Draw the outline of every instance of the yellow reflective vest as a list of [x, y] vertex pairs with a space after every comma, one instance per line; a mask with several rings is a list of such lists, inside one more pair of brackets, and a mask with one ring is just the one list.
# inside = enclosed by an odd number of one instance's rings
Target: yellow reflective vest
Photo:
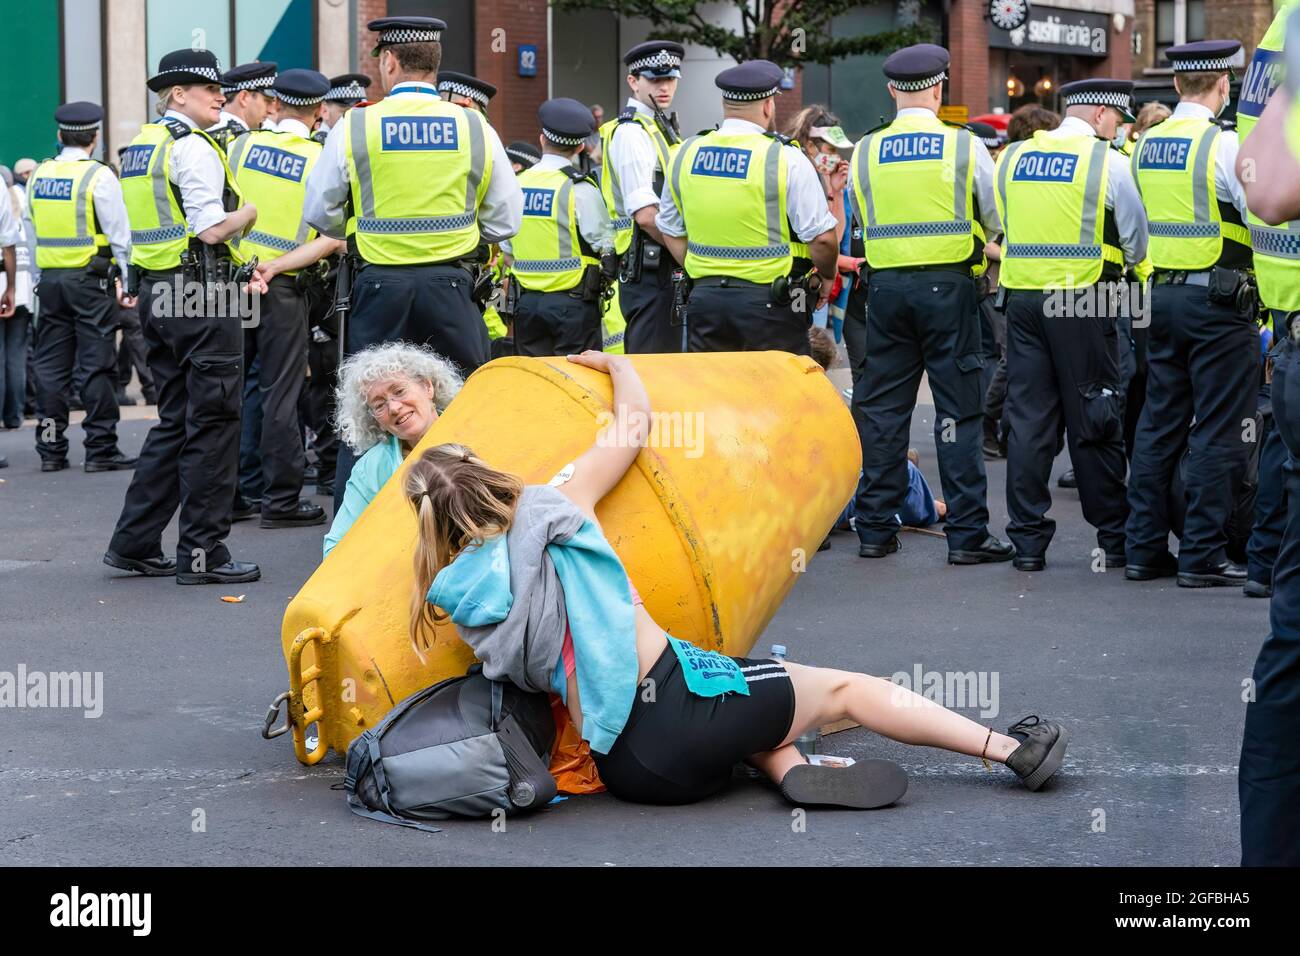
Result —
[[511, 240], [512, 270], [522, 289], [540, 292], [555, 292], [571, 290], [580, 283], [585, 267], [599, 264], [599, 260], [585, 251], [576, 212], [575, 182], [570, 169], [554, 169], [535, 166], [520, 173], [517, 177], [523, 193], [523, 212], [519, 233]]
[[231, 143], [228, 153], [229, 165], [245, 199], [254, 203], [258, 210], [257, 224], [239, 242], [240, 251], [246, 258], [256, 255], [263, 261], [282, 255], [315, 238], [317, 234], [303, 218], [306, 180], [322, 151], [322, 144], [290, 132], [259, 130], [243, 133]]
[[[32, 221], [37, 236], [36, 261], [40, 269], [85, 268], [98, 251], [108, 245], [107, 237], [99, 232], [96, 222], [92, 191], [99, 176], [112, 174], [107, 167], [91, 158], [77, 160], [51, 160], [41, 163], [30, 176], [27, 189]], [[0, 201], [7, 201], [8, 196], [0, 196]]]

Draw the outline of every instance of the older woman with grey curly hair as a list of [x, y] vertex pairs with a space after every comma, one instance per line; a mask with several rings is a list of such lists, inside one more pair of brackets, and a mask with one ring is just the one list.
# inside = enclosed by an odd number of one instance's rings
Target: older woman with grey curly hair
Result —
[[340, 437], [358, 457], [349, 477], [331, 527], [324, 540], [323, 551], [326, 556], [339, 541], [462, 387], [462, 378], [451, 363], [427, 347], [401, 342], [373, 345], [348, 357], [339, 367], [336, 391], [336, 422]]

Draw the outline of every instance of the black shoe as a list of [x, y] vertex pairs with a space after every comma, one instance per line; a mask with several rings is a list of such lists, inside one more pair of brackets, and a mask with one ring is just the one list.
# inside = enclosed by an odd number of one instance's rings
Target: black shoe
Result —
[[67, 459], [43, 459], [41, 465], [41, 472], [56, 472], [69, 468], [69, 463]]
[[318, 483], [316, 487], [316, 494], [322, 496], [330, 498], [334, 498], [334, 487], [333, 483], [327, 484]]
[[224, 564], [204, 572], [176, 572], [177, 584], [192, 585], [253, 582], [260, 579], [260, 568], [254, 562], [236, 561], [232, 559]]
[[1013, 560], [1013, 566], [1016, 570], [1024, 572], [1037, 572], [1045, 570], [1045, 558], [1041, 556], [1016, 555]]
[[6, 456], [0, 454], [0, 468], [6, 468], [9, 464]]
[[87, 460], [84, 465], [84, 472], [91, 473], [110, 471], [127, 470], [134, 469], [139, 459], [125, 456], [118, 452], [113, 457], [91, 460]]
[[1178, 572], [1177, 559], [1171, 554], [1166, 552], [1153, 564], [1126, 564], [1125, 579], [1136, 581], [1144, 581], [1175, 576]]
[[1107, 552], [1104, 558], [1104, 567], [1108, 570], [1112, 570], [1127, 567], [1126, 555], [1122, 552], [1118, 553], [1111, 553]]
[[119, 406], [134, 406], [137, 404], [136, 400], [128, 395], [124, 392], [121, 392], [116, 395], [116, 401]]
[[231, 520], [235, 522], [252, 518], [260, 514], [261, 508], [261, 499], [251, 499], [241, 494], [236, 496], [235, 503], [232, 509]]
[[150, 390], [143, 393], [143, 397], [146, 405], [151, 405], [156, 406], [158, 403], [158, 393], [154, 390]]
[[176, 572], [176, 563], [174, 558], [161, 555], [154, 557], [142, 559], [121, 556], [110, 550], [103, 555], [103, 562], [111, 567], [147, 576], [173, 576]]
[[859, 556], [869, 558], [882, 558], [901, 550], [901, 542], [896, 534], [884, 543], [859, 543]]
[[1262, 582], [1247, 580], [1243, 587], [1244, 596], [1255, 598], [1270, 598], [1272, 594], [1272, 586]]
[[982, 444], [982, 451], [986, 460], [996, 460], [1006, 458], [1005, 452], [997, 442], [986, 438]]
[[905, 794], [908, 784], [905, 772], [896, 764], [890, 761], [877, 759], [861, 759], [848, 767], [838, 768], [801, 764], [791, 768], [780, 781], [780, 792], [791, 804], [802, 807], [823, 806], [856, 809], [874, 809], [895, 803]]
[[1247, 569], [1227, 559], [1219, 564], [1192, 572], [1178, 571], [1177, 576], [1177, 584], [1181, 587], [1198, 588], [1224, 586], [1244, 586], [1247, 580]]
[[319, 480], [319, 471], [316, 465], [309, 465], [304, 468], [302, 479], [303, 478], [303, 485], [315, 483]]
[[1074, 469], [1070, 469], [1059, 477], [1057, 484], [1059, 488], [1066, 489], [1077, 489], [1077, 483]]
[[1007, 735], [1022, 741], [1021, 745], [1008, 756], [1005, 762], [1023, 781], [1026, 787], [1032, 791], [1038, 790], [1058, 769], [1063, 759], [1069, 737], [1068, 730], [1056, 721], [1042, 720], [1035, 714], [1019, 721], [1008, 729]]
[[1001, 540], [989, 533], [981, 543], [974, 549], [949, 550], [948, 564], [968, 565], [973, 564], [1001, 562], [1013, 559], [1015, 555], [1015, 548], [1009, 543]]
[[298, 527], [318, 525], [324, 523], [327, 517], [323, 508], [305, 500], [300, 500], [295, 510], [286, 512], [274, 512], [262, 511], [260, 527], [265, 529]]

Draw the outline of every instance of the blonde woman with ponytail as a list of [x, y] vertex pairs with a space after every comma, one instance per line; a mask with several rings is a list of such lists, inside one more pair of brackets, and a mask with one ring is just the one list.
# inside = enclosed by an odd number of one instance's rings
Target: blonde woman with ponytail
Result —
[[758, 768], [797, 806], [880, 807], [898, 801], [908, 786], [901, 768], [885, 760], [862, 760], [848, 768], [812, 767], [792, 744], [807, 729], [846, 718], [898, 741], [940, 748], [1008, 764], [1032, 791], [1039, 788], [1061, 764], [1068, 734], [1057, 722], [1026, 717], [1001, 735], [883, 678], [778, 661], [727, 657], [674, 639], [654, 622], [600, 529], [595, 507], [622, 478], [648, 437], [650, 401], [629, 357], [587, 351], [568, 360], [611, 375], [615, 419], [585, 452], [545, 486], [528, 486], [477, 457], [471, 449], [453, 443], [430, 448], [408, 467], [403, 489], [418, 521], [410, 627], [413, 652], [422, 658], [430, 646], [434, 625], [450, 618], [493, 680], [508, 680], [524, 691], [557, 693], [592, 753], [606, 788], [618, 798], [640, 803], [679, 804], [698, 801], [724, 788], [739, 760]]

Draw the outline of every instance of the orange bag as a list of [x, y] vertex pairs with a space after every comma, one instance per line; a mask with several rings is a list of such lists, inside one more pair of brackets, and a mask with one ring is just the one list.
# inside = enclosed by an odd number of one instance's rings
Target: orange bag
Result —
[[556, 780], [559, 793], [569, 795], [579, 795], [604, 792], [605, 788], [601, 782], [587, 742], [581, 739], [562, 700], [558, 695], [551, 694], [551, 704], [557, 732], [556, 743], [549, 769], [551, 774]]

